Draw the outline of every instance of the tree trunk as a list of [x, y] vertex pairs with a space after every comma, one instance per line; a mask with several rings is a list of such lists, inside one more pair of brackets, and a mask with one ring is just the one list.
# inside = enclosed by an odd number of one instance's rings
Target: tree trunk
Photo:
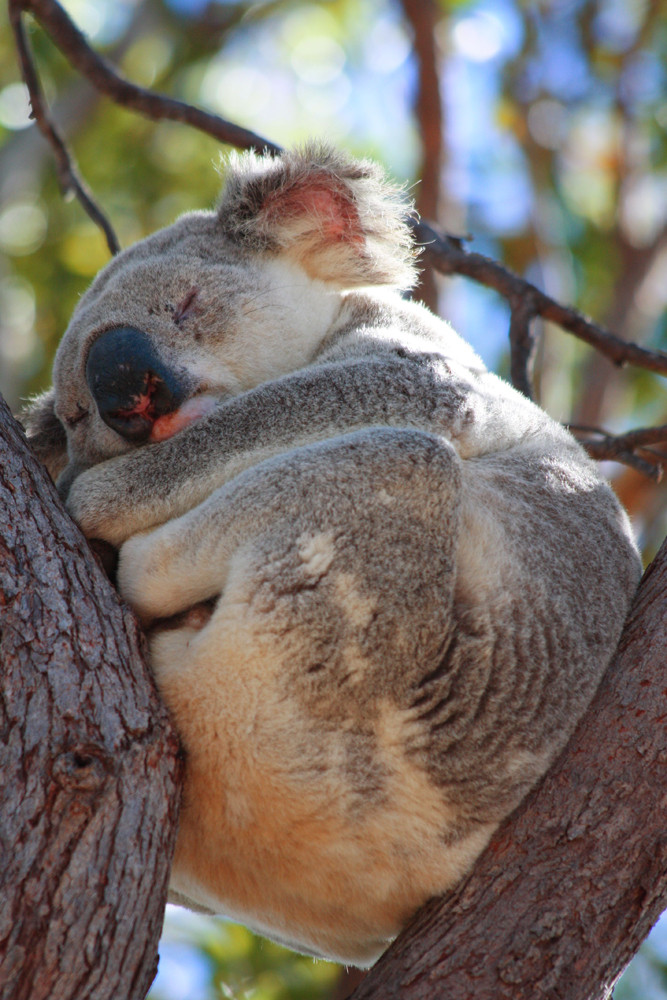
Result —
[[[419, 182], [415, 187], [415, 207], [421, 216], [437, 222], [440, 218], [439, 207], [444, 150], [444, 106], [441, 95], [439, 53], [436, 37], [436, 26], [442, 11], [434, 0], [401, 0], [404, 16], [413, 33], [413, 51], [416, 59], [417, 73], [414, 111], [421, 143], [421, 160], [417, 172]], [[436, 270], [425, 267], [421, 272], [418, 285], [413, 294], [438, 315], [439, 299]]]
[[181, 774], [178, 742], [146, 666], [144, 643], [132, 614], [122, 606], [75, 525], [64, 511], [44, 469], [31, 457], [19, 428], [0, 399], [0, 866], [0, 997], [4, 1000], [139, 1000], [145, 996], [154, 975], [177, 819]]
[[642, 582], [616, 656], [590, 708], [564, 752], [544, 780], [503, 825], [467, 880], [451, 894], [426, 906], [353, 994], [354, 1000], [572, 1000], [602, 1000], [609, 997], [614, 983], [667, 903], [667, 676], [667, 546], [665, 542]]

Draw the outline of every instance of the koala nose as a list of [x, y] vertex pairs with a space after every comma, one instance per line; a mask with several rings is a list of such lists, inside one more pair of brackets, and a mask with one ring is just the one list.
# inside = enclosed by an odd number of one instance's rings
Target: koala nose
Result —
[[156, 419], [179, 408], [189, 394], [185, 378], [174, 371], [160, 358], [150, 338], [144, 333], [132, 327], [116, 327], [105, 332], [92, 344], [86, 364], [86, 380], [103, 421], [126, 440], [139, 444], [148, 439]]

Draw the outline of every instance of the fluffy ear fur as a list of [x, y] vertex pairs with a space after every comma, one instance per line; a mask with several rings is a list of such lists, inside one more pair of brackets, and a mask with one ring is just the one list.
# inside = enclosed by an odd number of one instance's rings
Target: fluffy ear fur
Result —
[[65, 428], [56, 415], [54, 410], [55, 396], [54, 390], [50, 389], [45, 393], [30, 400], [20, 415], [20, 419], [26, 430], [28, 441], [34, 454], [46, 467], [54, 482], [67, 463], [67, 444]]
[[225, 235], [252, 252], [284, 253], [294, 260], [312, 277], [345, 288], [375, 285], [389, 285], [409, 289], [416, 281], [415, 259], [416, 253], [405, 217], [411, 206], [401, 199], [401, 190], [388, 182], [377, 164], [370, 161], [356, 161], [326, 147], [312, 144], [300, 149], [284, 153], [279, 157], [232, 154], [218, 212]]

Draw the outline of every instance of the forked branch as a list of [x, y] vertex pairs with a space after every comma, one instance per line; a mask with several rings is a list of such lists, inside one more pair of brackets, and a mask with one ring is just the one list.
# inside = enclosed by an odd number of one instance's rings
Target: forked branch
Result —
[[659, 480], [662, 469], [667, 465], [667, 425], [637, 429], [616, 436], [607, 434], [599, 429], [570, 423], [569, 428], [585, 447], [592, 457], [598, 459], [613, 459], [633, 467], [651, 478]]
[[590, 320], [577, 310], [560, 304], [535, 286], [492, 259], [465, 249], [463, 239], [441, 234], [421, 219], [414, 226], [418, 240], [424, 247], [430, 264], [446, 275], [460, 274], [496, 291], [515, 308], [517, 303], [529, 303], [526, 308], [533, 315], [554, 323], [594, 348], [617, 366], [633, 365], [667, 376], [667, 352], [652, 351], [624, 340]]

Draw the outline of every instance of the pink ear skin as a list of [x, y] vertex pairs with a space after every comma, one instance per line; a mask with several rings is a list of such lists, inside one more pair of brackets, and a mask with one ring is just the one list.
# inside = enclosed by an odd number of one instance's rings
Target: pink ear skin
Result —
[[368, 283], [372, 258], [353, 193], [334, 177], [314, 171], [310, 174], [305, 174], [292, 182], [267, 193], [258, 213], [258, 226], [283, 253], [301, 266], [311, 278], [344, 287], [353, 287]]
[[328, 148], [312, 145], [285, 153], [279, 158], [231, 155], [218, 213], [222, 232], [228, 239], [252, 253], [282, 258], [297, 264], [312, 278], [346, 291], [355, 287], [386, 286], [407, 289], [416, 282], [416, 250], [405, 218], [410, 206], [403, 199], [401, 190], [387, 181], [377, 163], [354, 161]]
[[307, 218], [313, 230], [318, 230], [324, 241], [352, 243], [362, 248], [365, 242], [364, 235], [357, 209], [344, 188], [339, 188], [323, 183], [317, 176], [310, 181], [286, 191], [275, 191], [268, 196], [262, 210], [267, 222], [286, 224], [292, 219]]

